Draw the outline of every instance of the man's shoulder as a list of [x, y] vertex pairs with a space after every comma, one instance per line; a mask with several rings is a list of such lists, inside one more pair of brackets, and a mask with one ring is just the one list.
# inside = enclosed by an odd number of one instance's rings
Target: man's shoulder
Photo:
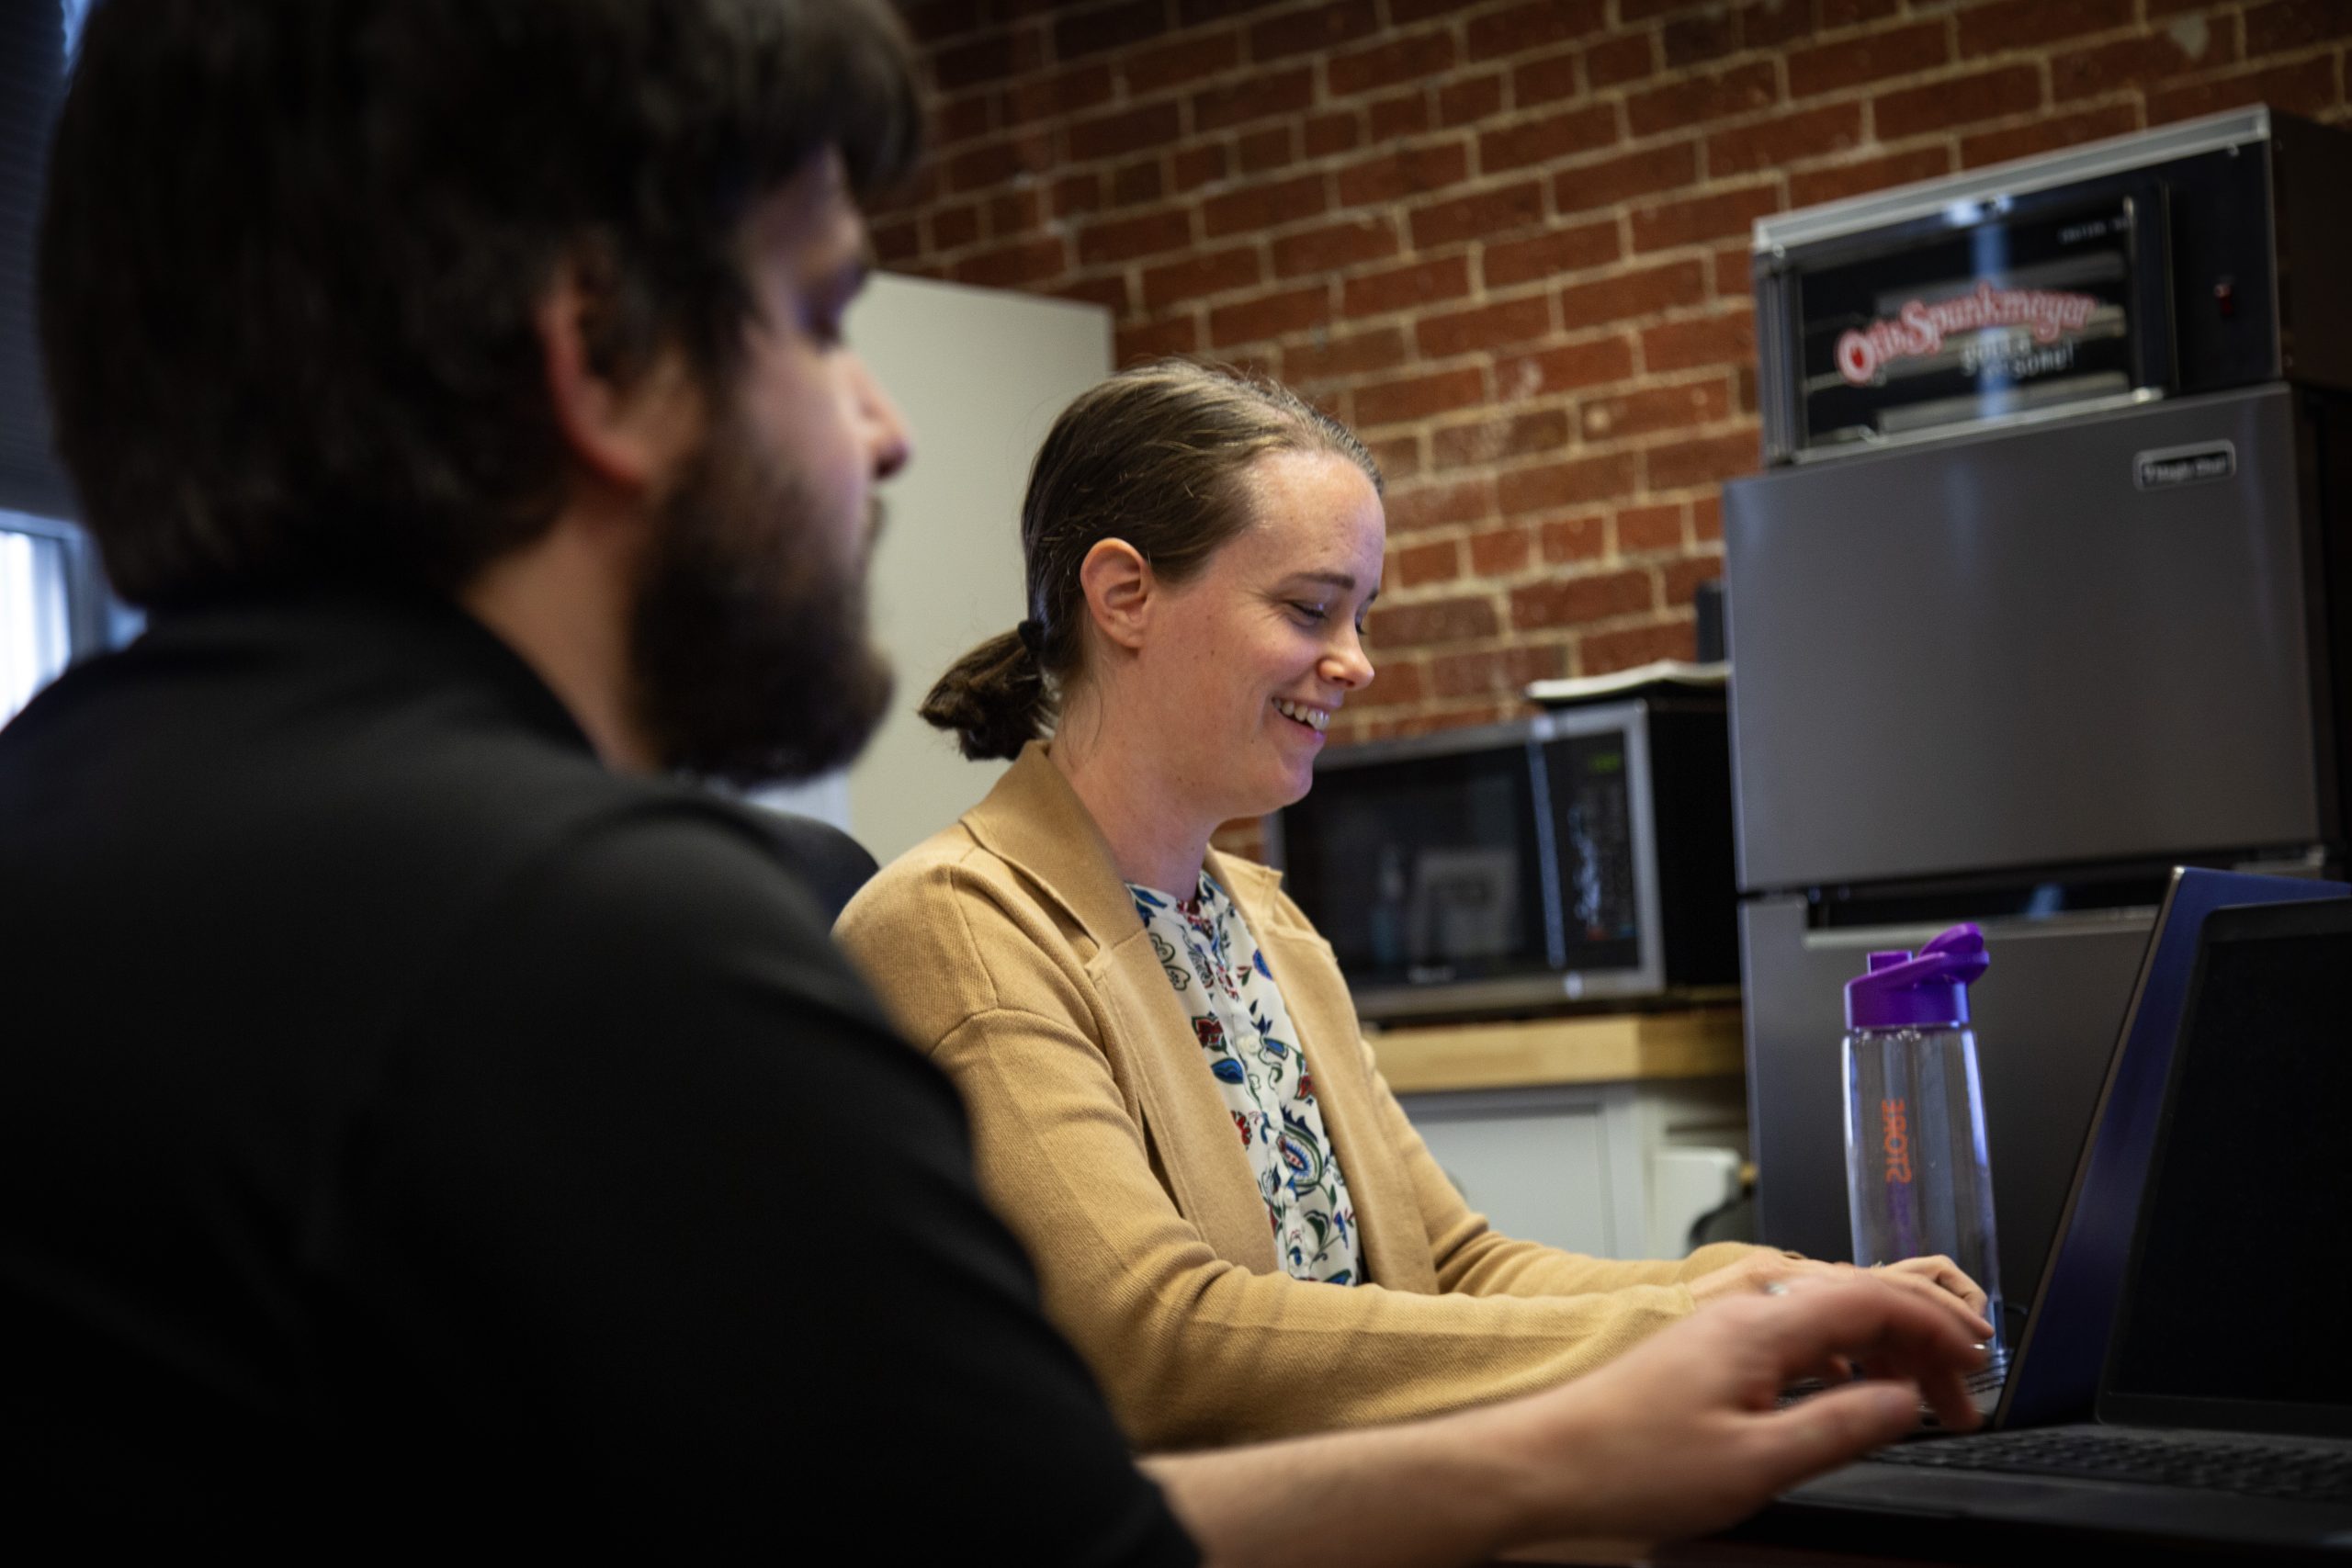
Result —
[[672, 786], [616, 774], [599, 761], [571, 717], [535, 672], [488, 632], [448, 605], [322, 600], [238, 606], [164, 618], [133, 647], [67, 673], [0, 737], [0, 789], [16, 824], [36, 821], [74, 852], [103, 861], [118, 852], [138, 852], [150, 871], [233, 853], [253, 880], [361, 874], [380, 864], [423, 896], [465, 884], [465, 872], [527, 856], [594, 819], [629, 812]]
[[883, 1028], [886, 1021], [869, 992], [831, 941], [824, 909], [789, 852], [755, 811], [685, 790], [650, 790], [612, 798], [518, 863], [474, 912], [469, 969], [495, 977], [507, 964], [551, 975], [577, 972], [569, 988], [588, 997], [641, 995], [656, 1009], [689, 1010], [712, 990], [748, 987], [780, 1006], [814, 1009], [859, 1025]]
[[[416, 911], [420, 926], [446, 925], [446, 942], [498, 954], [605, 951], [615, 954], [605, 973], [580, 976], [580, 988], [707, 987], [755, 965], [772, 994], [793, 996], [864, 1023], [880, 1023], [880, 1012], [831, 941], [828, 908], [804, 850], [768, 813], [691, 784], [616, 773], [591, 758], [512, 732], [456, 740], [438, 760], [391, 770], [371, 784], [356, 818], [414, 848], [415, 864], [439, 867], [438, 909]], [[401, 854], [374, 857], [370, 880], [397, 886]]]
[[219, 616], [175, 627], [62, 681], [0, 738], [0, 927], [58, 949], [61, 964], [93, 969], [103, 955], [69, 934], [103, 908], [127, 943], [191, 972], [184, 1009], [292, 1028], [303, 998], [408, 997], [465, 944], [506, 945], [525, 921], [559, 931], [595, 922], [670, 920], [670, 929], [763, 923], [769, 940], [805, 955], [809, 976], [840, 970], [791, 859], [755, 812], [688, 786], [606, 769], [543, 682], [482, 630], [445, 615], [288, 613]]

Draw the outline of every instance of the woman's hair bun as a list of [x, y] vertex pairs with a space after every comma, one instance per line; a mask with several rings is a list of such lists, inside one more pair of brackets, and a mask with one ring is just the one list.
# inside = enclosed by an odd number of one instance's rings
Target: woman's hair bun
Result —
[[1014, 759], [1028, 741], [1044, 736], [1050, 705], [1045, 675], [1030, 639], [1018, 628], [989, 639], [967, 653], [941, 677], [921, 705], [919, 715], [933, 727], [955, 733], [962, 754], [968, 760]]

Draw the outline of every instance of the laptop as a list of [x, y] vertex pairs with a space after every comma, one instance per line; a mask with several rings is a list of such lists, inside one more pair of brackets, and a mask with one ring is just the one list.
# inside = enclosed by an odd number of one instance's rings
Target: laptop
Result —
[[[2177, 867], [2166, 882], [2035, 1294], [2012, 1354], [1969, 1379], [1969, 1394], [1987, 1426], [1996, 1429], [2083, 1419], [2091, 1414], [2096, 1382], [2121, 1282], [2129, 1235], [2139, 1205], [2157, 1117], [2199, 937], [2207, 915], [2225, 906], [2345, 897], [2352, 889], [2343, 883]], [[1922, 1406], [1922, 1430], [1939, 1429], [1932, 1413]], [[1791, 1393], [1817, 1392], [1820, 1384], [1809, 1382]]]
[[2337, 899], [2222, 908], [2205, 919], [2151, 1141], [2144, 1200], [2138, 1208], [2089, 1423], [1951, 1437], [1903, 1445], [1795, 1489], [1774, 1508], [1781, 1524], [1813, 1511], [1855, 1511], [2076, 1532], [2086, 1540], [2256, 1552], [2352, 1552], [2352, 1255], [2345, 1244], [2345, 1217], [2352, 1213], [2352, 1145], [2333, 1123], [2352, 1101], [2352, 901]]

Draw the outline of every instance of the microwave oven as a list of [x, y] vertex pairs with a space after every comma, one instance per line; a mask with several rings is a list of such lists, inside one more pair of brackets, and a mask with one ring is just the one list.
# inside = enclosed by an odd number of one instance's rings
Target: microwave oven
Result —
[[1376, 742], [1327, 752], [1309, 795], [1269, 821], [1267, 845], [1291, 895], [1332, 946], [1362, 1017], [1369, 1021], [1536, 1013], [1582, 1003], [1701, 998], [1735, 993], [1737, 976], [1728, 727], [1721, 693], [1646, 696], [1551, 712], [1501, 725]]
[[1767, 466], [1855, 455], [1990, 424], [2035, 421], [2286, 379], [2352, 390], [2352, 304], [2339, 278], [2347, 232], [2344, 192], [2352, 177], [2352, 134], [2256, 107], [1758, 220], [1754, 249], [1760, 402]]

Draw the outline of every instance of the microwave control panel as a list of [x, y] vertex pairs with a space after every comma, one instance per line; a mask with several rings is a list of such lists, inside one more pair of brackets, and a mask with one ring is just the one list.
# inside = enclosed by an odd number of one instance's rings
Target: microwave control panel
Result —
[[1638, 963], [1638, 913], [1625, 742], [1623, 734], [1607, 733], [1556, 740], [1544, 749], [1544, 775], [1555, 839], [1554, 863], [1558, 867], [1561, 937], [1566, 965], [1578, 970], [1631, 967]]

